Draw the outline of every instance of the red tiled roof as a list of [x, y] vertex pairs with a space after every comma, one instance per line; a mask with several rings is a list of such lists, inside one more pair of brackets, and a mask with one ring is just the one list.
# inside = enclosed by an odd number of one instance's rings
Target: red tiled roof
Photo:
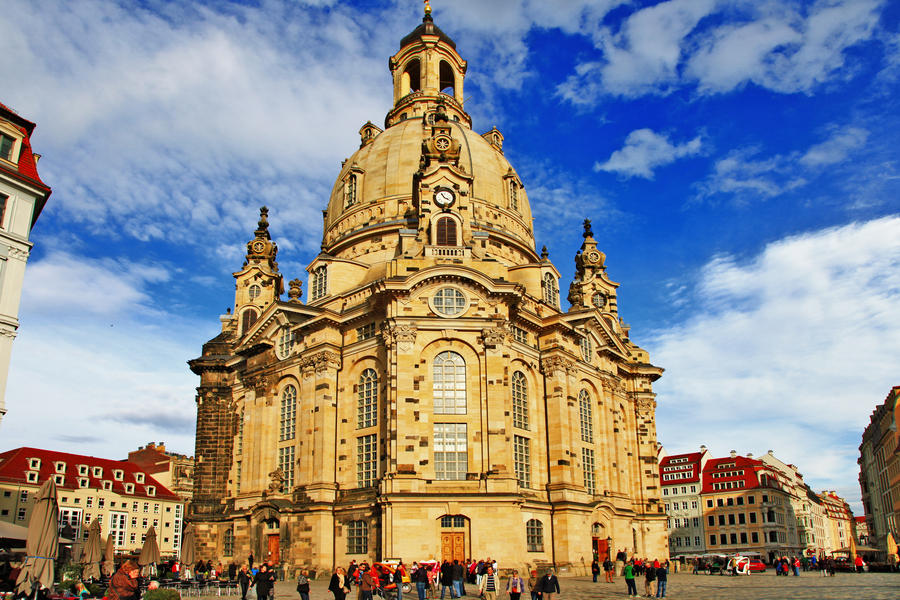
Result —
[[[686, 483], [694, 483], [700, 480], [700, 470], [699, 466], [702, 455], [699, 451], [685, 454], [671, 455], [666, 457], [661, 460], [659, 464], [660, 484], [664, 486], [667, 485], [678, 485]], [[691, 476], [666, 480], [665, 475], [671, 475], [674, 473], [684, 473], [689, 471]], [[670, 468], [670, 471], [665, 471], [666, 466]], [[673, 464], [674, 460], [680, 461]]]
[[[703, 484], [701, 493], [718, 493], [726, 490], [714, 489], [713, 484], [731, 481], [740, 481], [743, 485], [735, 490], [743, 490], [756, 488], [760, 486], [758, 472], [763, 470], [775, 473], [759, 460], [741, 456], [721, 458], [709, 459], [706, 463], [703, 472]], [[728, 473], [741, 470], [743, 474], [725, 476], [717, 478], [712, 477], [713, 473]], [[719, 469], [720, 465], [733, 465], [733, 467], [727, 466]]]
[[[78, 478], [88, 477], [88, 488], [102, 489], [102, 481], [111, 481], [112, 491], [124, 496], [180, 501], [179, 497], [158, 482], [151, 476], [131, 462], [114, 460], [26, 447], [21, 447], [0, 454], [0, 481], [20, 484], [39, 485], [52, 475], [57, 474], [54, 463], [61, 462], [66, 463], [65, 482], [58, 488], [73, 490], [78, 489]], [[26, 472], [31, 470], [29, 460], [33, 458], [41, 460], [37, 483], [27, 481]], [[87, 465], [88, 475], [79, 475], [77, 465]], [[123, 477], [120, 482], [113, 477], [113, 470], [123, 470]], [[94, 477], [93, 467], [102, 467], [102, 478]], [[134, 493], [126, 493], [125, 483], [134, 483]], [[138, 483], [135, 475], [139, 473], [144, 474], [144, 484]], [[147, 486], [155, 486], [155, 495], [151, 496], [147, 492]]]
[[37, 219], [51, 193], [51, 189], [41, 180], [37, 170], [37, 165], [32, 148], [30, 138], [36, 125], [22, 117], [3, 103], [0, 103], [0, 119], [4, 119], [24, 134], [16, 170], [0, 163], [0, 168], [5, 173], [13, 177], [27, 182], [38, 187], [45, 193], [44, 197], [38, 199], [32, 220], [32, 225]]

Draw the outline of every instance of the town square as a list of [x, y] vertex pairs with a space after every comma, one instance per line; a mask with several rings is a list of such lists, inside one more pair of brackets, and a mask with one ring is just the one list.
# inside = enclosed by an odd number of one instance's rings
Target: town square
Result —
[[6, 35], [0, 110], [0, 535], [0, 598], [167, 600], [194, 597], [353, 599], [524, 598], [895, 598], [900, 592], [900, 380], [900, 149], [900, 10], [883, 0], [800, 0], [752, 3], [734, 0], [287, 1], [48, 0], [40, 6], [13, 0], [0, 11]]

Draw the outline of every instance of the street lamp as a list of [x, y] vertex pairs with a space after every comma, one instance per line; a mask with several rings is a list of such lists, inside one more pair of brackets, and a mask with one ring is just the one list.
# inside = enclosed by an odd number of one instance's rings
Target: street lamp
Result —
[[612, 538], [608, 536], [606, 540], [607, 542], [607, 559], [611, 559]]

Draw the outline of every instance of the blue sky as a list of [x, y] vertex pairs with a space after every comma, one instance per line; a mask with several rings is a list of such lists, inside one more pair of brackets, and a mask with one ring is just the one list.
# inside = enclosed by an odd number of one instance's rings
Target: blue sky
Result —
[[[803, 2], [686, 0], [659, 2], [434, 0], [434, 18], [469, 62], [465, 102], [479, 132], [496, 125], [505, 135], [505, 153], [520, 173], [533, 206], [538, 247], [546, 244], [568, 287], [584, 217], [591, 218], [633, 336], [667, 372], [657, 384], [659, 437], [670, 452], [690, 451], [705, 443], [715, 454], [775, 451], [782, 460], [797, 464], [811, 485], [858, 500], [856, 450], [871, 411], [900, 380], [897, 367], [900, 354], [900, 109], [900, 5], [877, 0]], [[185, 365], [218, 330], [218, 318], [233, 301], [233, 279], [261, 205], [267, 204], [285, 278], [303, 277], [321, 242], [321, 213], [342, 160], [358, 146], [358, 129], [367, 119], [380, 124], [392, 101], [387, 59], [421, 19], [421, 2], [183, 2], [43, 1], [39, 12], [25, 0], [7, 0], [0, 18], [2, 101], [38, 124], [32, 145], [43, 155], [39, 170], [54, 192], [34, 232], [8, 389], [1, 449], [27, 444], [114, 457], [152, 439], [192, 454], [195, 379]]]

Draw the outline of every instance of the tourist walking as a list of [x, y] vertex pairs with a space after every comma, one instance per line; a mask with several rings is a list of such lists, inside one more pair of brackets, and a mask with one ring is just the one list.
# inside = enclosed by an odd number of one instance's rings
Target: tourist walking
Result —
[[508, 579], [506, 589], [509, 596], [510, 600], [520, 600], [520, 596], [524, 589], [524, 581], [519, 575], [517, 570], [514, 570], [512, 576]]
[[482, 578], [479, 588], [480, 595], [486, 600], [496, 600], [497, 592], [499, 589], [499, 581], [492, 567], [488, 567], [486, 573]]
[[614, 583], [614, 565], [609, 556], [603, 561], [603, 566], [605, 577], [605, 581], [608, 583]]
[[254, 577], [251, 587], [255, 587], [256, 590], [257, 600], [267, 600], [274, 584], [271, 573], [269, 573], [267, 565], [264, 563], [259, 566], [259, 570]]
[[593, 583], [597, 583], [598, 576], [600, 571], [600, 567], [598, 559], [594, 558], [591, 564], [591, 571], [592, 575]]
[[241, 592], [241, 600], [247, 600], [247, 594], [252, 578], [247, 565], [245, 563], [241, 568], [237, 575], [237, 580], [239, 584]]
[[665, 598], [667, 589], [667, 567], [661, 566], [656, 569], [657, 588], [656, 595], [657, 598]]
[[328, 590], [332, 592], [335, 600], [345, 600], [346, 594], [350, 591], [344, 569], [341, 567], [337, 567], [332, 577], [328, 587]]
[[649, 564], [645, 571], [645, 593], [646, 597], [652, 597], [653, 593], [653, 584], [656, 579], [656, 570]]
[[539, 585], [539, 579], [536, 570], [532, 570], [528, 582], [528, 589], [530, 593], [531, 600], [542, 600], [541, 593], [538, 587]]
[[634, 568], [632, 563], [631, 562], [624, 564], [623, 570], [628, 596], [636, 596], [638, 595], [635, 582]]
[[554, 600], [554, 596], [560, 593], [560, 589], [559, 582], [553, 569], [554, 568], [549, 568], [538, 584], [538, 588], [542, 596], [542, 600]]
[[297, 584], [297, 592], [299, 593], [301, 600], [309, 600], [310, 584], [308, 577], [308, 570], [303, 569], [298, 577]]
[[375, 588], [375, 582], [373, 578], [371, 570], [365, 562], [360, 568], [362, 572], [359, 585], [360, 591], [360, 600], [373, 600], [373, 591]]

